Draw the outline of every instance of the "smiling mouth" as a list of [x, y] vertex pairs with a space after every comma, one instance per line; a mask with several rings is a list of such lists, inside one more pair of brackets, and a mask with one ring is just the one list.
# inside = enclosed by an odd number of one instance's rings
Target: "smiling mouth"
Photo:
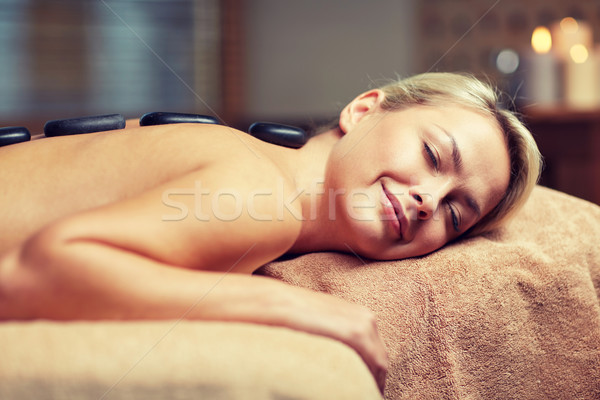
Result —
[[384, 206], [386, 215], [389, 215], [392, 222], [396, 231], [400, 237], [401, 240], [405, 235], [404, 233], [407, 226], [407, 221], [401, 205], [397, 198], [386, 188], [385, 184], [382, 183], [382, 188], [385, 195], [390, 205], [384, 203], [383, 206]]

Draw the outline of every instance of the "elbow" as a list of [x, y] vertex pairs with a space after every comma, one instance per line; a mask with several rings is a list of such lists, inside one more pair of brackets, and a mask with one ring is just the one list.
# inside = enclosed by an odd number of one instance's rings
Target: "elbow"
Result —
[[28, 283], [23, 270], [19, 267], [20, 249], [16, 248], [4, 254], [0, 260], [0, 320], [23, 319], [27, 319], [24, 306], [28, 297]]
[[68, 241], [70, 229], [66, 225], [58, 224], [42, 230], [17, 247], [6, 253], [0, 260], [0, 320], [28, 320], [46, 317], [45, 308], [52, 303], [52, 298], [60, 290], [57, 267], [61, 265], [60, 259], [64, 256], [64, 250]]
[[31, 269], [42, 270], [46, 269], [57, 256], [59, 256], [69, 242], [75, 238], [73, 234], [74, 230], [72, 224], [68, 221], [55, 223], [43, 229], [31, 237], [20, 246], [19, 262]]

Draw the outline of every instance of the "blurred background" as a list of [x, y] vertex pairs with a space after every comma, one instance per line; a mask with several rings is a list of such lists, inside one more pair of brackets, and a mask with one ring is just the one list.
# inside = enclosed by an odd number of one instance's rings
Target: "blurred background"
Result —
[[115, 113], [134, 119], [152, 110], [210, 114], [233, 127], [244, 130], [256, 119], [311, 127], [332, 120], [344, 105], [359, 93], [395, 78], [428, 71], [466, 71], [489, 80], [506, 92], [505, 102], [521, 113], [534, 134], [547, 161], [542, 183], [600, 204], [600, 57], [600, 0], [315, 0], [293, 1], [271, 0], [0, 0], [0, 126], [27, 126], [32, 134], [41, 133], [46, 120]]

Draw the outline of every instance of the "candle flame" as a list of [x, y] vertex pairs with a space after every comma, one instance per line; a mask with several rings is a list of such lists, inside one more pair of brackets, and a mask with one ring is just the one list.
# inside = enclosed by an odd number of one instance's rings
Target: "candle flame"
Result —
[[573, 34], [577, 32], [579, 28], [578, 23], [574, 18], [570, 17], [566, 17], [561, 20], [560, 25], [561, 30], [565, 33], [569, 34]]
[[586, 62], [589, 56], [589, 53], [586, 47], [582, 44], [576, 44], [571, 47], [571, 48], [569, 52], [572, 60], [577, 64], [581, 64]]
[[535, 28], [535, 29], [532, 35], [531, 42], [533, 48], [536, 53], [548, 53], [552, 46], [552, 41], [551, 34], [548, 28], [543, 26], [539, 26]]

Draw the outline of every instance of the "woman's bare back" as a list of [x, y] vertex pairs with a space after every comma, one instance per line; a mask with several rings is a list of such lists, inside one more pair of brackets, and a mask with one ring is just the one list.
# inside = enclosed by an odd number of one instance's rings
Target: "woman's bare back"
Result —
[[[253, 164], [270, 162], [262, 151], [270, 146], [240, 132], [223, 126], [178, 124], [137, 128], [92, 134], [47, 138], [17, 145], [0, 148], [0, 168], [3, 172], [2, 181], [3, 194], [0, 201], [0, 255], [49, 223], [62, 217], [135, 197], [146, 191], [196, 170], [200, 179], [203, 168], [216, 162], [226, 163], [229, 158], [233, 164], [244, 160]], [[279, 173], [276, 169], [270, 168], [273, 174]]]

